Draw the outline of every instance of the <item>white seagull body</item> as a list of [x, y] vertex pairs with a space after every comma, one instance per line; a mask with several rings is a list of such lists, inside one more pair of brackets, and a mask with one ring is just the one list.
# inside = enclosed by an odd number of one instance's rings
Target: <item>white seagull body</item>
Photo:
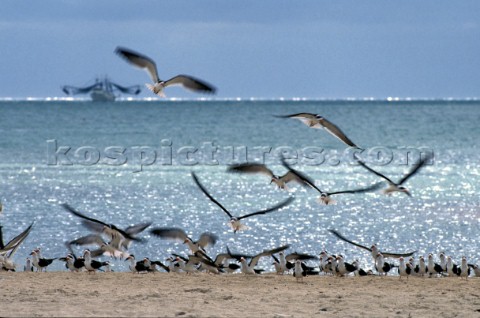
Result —
[[165, 97], [164, 88], [173, 85], [180, 85], [187, 89], [195, 92], [210, 93], [214, 93], [216, 89], [212, 85], [188, 75], [178, 75], [168, 80], [163, 81], [159, 77], [156, 64], [151, 58], [126, 48], [116, 47], [115, 52], [131, 64], [139, 68], [146, 70], [153, 82], [153, 84], [146, 84], [146, 87], [149, 89], [155, 94], [161, 97]]

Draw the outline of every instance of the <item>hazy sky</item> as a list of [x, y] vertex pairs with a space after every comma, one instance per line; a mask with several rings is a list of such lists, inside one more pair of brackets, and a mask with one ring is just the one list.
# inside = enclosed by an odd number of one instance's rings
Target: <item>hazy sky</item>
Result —
[[[0, 14], [0, 97], [49, 96], [65, 96], [59, 87], [66, 84], [81, 86], [92, 82], [96, 76], [107, 75], [121, 85], [142, 84], [149, 81], [147, 74], [132, 67], [112, 52], [119, 44], [155, 58], [161, 78], [167, 79], [178, 74], [190, 74], [214, 84], [218, 89], [217, 97], [299, 97], [322, 98], [367, 97], [480, 97], [480, 1], [442, 0], [388, 1], [333, 0], [291, 1], [272, 0], [238, 1], [219, 0], [205, 1], [78, 0], [32, 1], [2, 0]], [[177, 88], [166, 90], [167, 97], [200, 97]], [[145, 89], [140, 96], [155, 96]]]

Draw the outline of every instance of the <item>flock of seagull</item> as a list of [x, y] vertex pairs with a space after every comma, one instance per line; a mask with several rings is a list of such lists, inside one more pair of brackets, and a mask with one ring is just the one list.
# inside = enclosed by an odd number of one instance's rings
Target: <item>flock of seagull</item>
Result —
[[[295, 252], [287, 254], [288, 244], [252, 255], [233, 252], [227, 247], [225, 253], [220, 253], [213, 258], [208, 255], [207, 248], [216, 244], [219, 238], [214, 234], [206, 232], [201, 234], [198, 240], [193, 240], [183, 229], [176, 227], [157, 227], [149, 230], [154, 237], [183, 242], [188, 248], [189, 252], [187, 256], [175, 252], [165, 260], [154, 260], [147, 257], [137, 259], [129, 251], [131, 244], [145, 241], [138, 235], [152, 226], [152, 222], [142, 223], [124, 228], [87, 216], [66, 203], [61, 206], [69, 213], [79, 218], [83, 226], [92, 231], [88, 235], [66, 242], [68, 253], [65, 257], [53, 258], [42, 257], [40, 248], [35, 248], [25, 260], [24, 271], [45, 271], [55, 260], [64, 262], [67, 269], [73, 272], [85, 271], [90, 272], [113, 270], [111, 262], [95, 260], [101, 256], [127, 261], [129, 271], [136, 273], [144, 273], [161, 271], [190, 273], [201, 272], [224, 274], [238, 272], [251, 275], [259, 274], [267, 270], [258, 267], [260, 258], [270, 258], [276, 274], [292, 273], [299, 282], [306, 276], [320, 274], [338, 276], [359, 275], [357, 276], [397, 274], [400, 278], [412, 276], [450, 276], [467, 278], [473, 272], [480, 277], [480, 269], [477, 265], [467, 263], [466, 257], [461, 258], [460, 264], [455, 264], [450, 256], [439, 253], [439, 263], [435, 262], [433, 254], [427, 255], [427, 260], [421, 255], [417, 262], [413, 256], [417, 251], [402, 253], [393, 253], [381, 250], [375, 245], [367, 247], [350, 240], [334, 229], [328, 231], [338, 239], [370, 252], [372, 256], [375, 271], [362, 269], [358, 260], [348, 263], [343, 255], [335, 255], [322, 251], [318, 256]], [[397, 182], [370, 167], [356, 155], [355, 159], [359, 166], [382, 180], [367, 187], [335, 191], [322, 191], [312, 178], [303, 173], [292, 168], [285, 159], [281, 157], [283, 166], [287, 172], [282, 175], [276, 174], [264, 164], [256, 163], [246, 163], [234, 165], [227, 168], [227, 172], [232, 173], [264, 175], [281, 190], [286, 190], [289, 184], [296, 183], [301, 186], [316, 191], [320, 194], [319, 201], [326, 205], [334, 203], [332, 196], [363, 193], [377, 191], [386, 183], [383, 193], [390, 195], [397, 192], [412, 196], [404, 184], [434, 158], [428, 153], [420, 157], [419, 161]], [[126, 48], [119, 47], [114, 51], [131, 64], [147, 71], [154, 84], [145, 84], [155, 95], [164, 96], [164, 87], [177, 84], [194, 91], [211, 93], [215, 92], [215, 88], [205, 82], [188, 75], [178, 75], [164, 82], [159, 78], [156, 65], [151, 58]], [[293, 196], [267, 209], [242, 215], [237, 215], [225, 208], [207, 189], [196, 174], [192, 172], [193, 181], [202, 193], [226, 215], [229, 227], [236, 233], [249, 229], [242, 221], [246, 219], [276, 212], [286, 207], [294, 200]], [[347, 146], [361, 149], [343, 133], [340, 128], [320, 115], [308, 113], [299, 113], [290, 115], [276, 117], [298, 119], [310, 128], [324, 129]], [[2, 229], [0, 225], [0, 269], [4, 271], [17, 271], [17, 265], [13, 260], [14, 254], [32, 231], [33, 223], [4, 245]], [[96, 246], [94, 250], [85, 249], [82, 255], [76, 255], [74, 248], [79, 247], [86, 247]], [[385, 261], [392, 258], [399, 260], [395, 263]]]

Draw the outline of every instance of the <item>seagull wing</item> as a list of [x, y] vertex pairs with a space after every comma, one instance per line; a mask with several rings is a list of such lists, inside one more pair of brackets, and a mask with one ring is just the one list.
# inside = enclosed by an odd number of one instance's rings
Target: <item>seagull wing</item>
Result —
[[377, 183], [365, 188], [361, 188], [349, 190], [338, 191], [332, 192], [328, 192], [327, 195], [331, 195], [348, 193], [352, 194], [357, 193], [362, 193], [369, 192], [377, 190], [381, 187], [382, 183], [380, 182], [378, 183]]
[[152, 224], [152, 222], [145, 222], [147, 223], [142, 223], [127, 227], [124, 231], [129, 234], [132, 235], [138, 234], [142, 232]]
[[391, 184], [396, 184], [393, 181], [384, 175], [376, 171], [369, 167], [363, 162], [357, 158], [356, 157], [356, 161], [363, 167], [374, 174], [384, 179]]
[[289, 197], [289, 198], [279, 204], [276, 205], [268, 209], [252, 213], [238, 217], [238, 221], [239, 220], [253, 216], [257, 215], [266, 214], [272, 212], [273, 212], [286, 206], [291, 203], [294, 199], [294, 197]]
[[187, 75], [178, 75], [166, 81], [165, 82], [165, 87], [173, 85], [181, 85], [187, 89], [196, 92], [215, 93], [216, 88], [209, 84], [203, 81]]
[[292, 118], [300, 120], [303, 123], [308, 126], [312, 128], [322, 128], [322, 126], [318, 124], [316, 124], [312, 126], [312, 122], [317, 122], [318, 120], [315, 114], [309, 113], [296, 113], [298, 114], [284, 115], [279, 115], [274, 117], [283, 118]]
[[192, 172], [192, 176], [194, 180], [197, 185], [208, 198], [214, 203], [218, 206], [231, 218], [233, 217], [231, 213], [225, 208], [216, 200], [211, 196], [205, 188], [200, 182], [194, 172]]
[[133, 65], [139, 68], [146, 70], [154, 83], [157, 83], [161, 81], [159, 78], [156, 65], [154, 61], [150, 58], [146, 56], [129, 49], [121, 47], [117, 47], [114, 52], [123, 58], [128, 62]]
[[[289, 172], [281, 178], [291, 178], [304, 185], [306, 185], [316, 190], [320, 193], [324, 192], [321, 190], [315, 185], [314, 180], [309, 177], [305, 174], [294, 169], [282, 158], [282, 163], [289, 171]], [[286, 182], [288, 181], [283, 180]], [[290, 177], [287, 176], [290, 175]]]
[[320, 123], [323, 127], [324, 129], [347, 145], [353, 147], [358, 148], [337, 126], [323, 117], [321, 116], [317, 116], [318, 119]]
[[354, 242], [350, 240], [349, 240], [342, 235], [337, 231], [332, 229], [331, 229], [328, 231], [335, 235], [339, 239], [349, 243], [360, 248], [367, 250], [371, 252], [371, 249], [367, 247]]
[[398, 183], [398, 185], [402, 185], [404, 183], [411, 177], [417, 173], [425, 164], [426, 162], [430, 160], [432, 156], [430, 155], [429, 155], [424, 158], [420, 160]]
[[10, 252], [8, 256], [9, 258], [12, 257], [23, 241], [27, 238], [33, 227], [34, 222], [29, 226], [22, 232], [11, 240], [5, 245], [3, 249], [0, 250], [0, 255], [3, 255], [9, 252]]
[[184, 241], [189, 238], [188, 237], [188, 236], [184, 230], [179, 228], [171, 227], [163, 227], [159, 228], [155, 228], [150, 230], [150, 233], [154, 235], [163, 239], [172, 239], [177, 240]]
[[205, 247], [210, 245], [213, 246], [218, 240], [218, 236], [215, 235], [211, 233], [206, 232], [201, 234], [199, 239], [197, 242], [202, 248], [206, 248]]
[[66, 244], [71, 245], [81, 245], [79, 246], [87, 245], [91, 245], [95, 244], [99, 246], [103, 245], [101, 244], [106, 244], [100, 235], [96, 234], [91, 234], [71, 241]]
[[[3, 229], [2, 231], [3, 226], [0, 225], [0, 250], [3, 249], [4, 249], [5, 245], [4, 246], [3, 235]], [[1, 206], [1, 202], [0, 204]]]
[[252, 268], [256, 266], [260, 258], [264, 256], [272, 256], [272, 255], [280, 252], [285, 250], [289, 248], [291, 246], [288, 244], [283, 246], [269, 250], [264, 250], [263, 252], [256, 255], [252, 258], [249, 264], [249, 267], [253, 267]]
[[238, 262], [242, 258], [246, 259], [254, 257], [251, 255], [249, 255], [237, 253], [232, 253], [228, 246], [226, 247], [228, 256], [232, 259], [236, 259]]
[[297, 260], [311, 260], [318, 259], [318, 257], [313, 255], [306, 254], [294, 252], [286, 256], [286, 261]]
[[382, 250], [381, 254], [386, 258], [396, 258], [405, 257], [409, 257], [416, 253], [418, 251], [414, 251], [405, 253], [393, 253], [383, 252]]
[[100, 224], [104, 226], [111, 227], [111, 226], [101, 221], [88, 217], [77, 211], [69, 205], [65, 203], [66, 204], [62, 204], [62, 207], [66, 209], [68, 211], [76, 216], [88, 221]]
[[227, 172], [246, 173], [259, 173], [264, 174], [270, 177], [274, 176], [273, 172], [263, 164], [253, 163], [243, 163], [245, 164], [231, 165], [227, 170]]
[[98, 226], [93, 225], [93, 223], [97, 223], [104, 226], [108, 227], [116, 231], [122, 235], [125, 239], [128, 239], [134, 241], [139, 241], [141, 242], [142, 240], [134, 237], [124, 231], [116, 226], [112, 224], [108, 224], [90, 217], [86, 216], [72, 208], [72, 207], [65, 203], [61, 206], [71, 213], [85, 220], [89, 221], [91, 222], [86, 222], [82, 221], [82, 224], [88, 228], [92, 228], [98, 229]]

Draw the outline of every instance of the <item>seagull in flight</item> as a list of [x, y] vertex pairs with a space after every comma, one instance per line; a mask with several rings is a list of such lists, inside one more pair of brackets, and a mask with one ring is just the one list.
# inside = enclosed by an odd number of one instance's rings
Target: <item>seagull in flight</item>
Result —
[[344, 134], [340, 128], [320, 115], [316, 114], [308, 113], [298, 113], [296, 114], [286, 115], [282, 116], [282, 115], [275, 117], [284, 118], [293, 118], [299, 120], [306, 125], [311, 128], [320, 129], [324, 129], [332, 135], [350, 147], [360, 148], [355, 144]]
[[320, 201], [326, 205], [333, 204], [336, 202], [330, 197], [333, 195], [351, 193], [349, 194], [360, 193], [370, 192], [377, 190], [381, 186], [381, 182], [370, 186], [369, 187], [338, 191], [326, 192], [323, 191], [317, 187], [312, 179], [304, 174], [290, 167], [286, 161], [282, 158], [282, 164], [290, 171], [288, 172], [295, 175], [297, 180], [301, 180], [305, 184], [314, 189], [320, 193]]
[[[62, 204], [62, 207], [69, 212], [82, 219], [82, 224], [93, 231], [102, 233], [106, 235], [110, 238], [110, 242], [107, 243], [103, 242], [101, 237], [94, 235], [88, 235], [79, 239], [70, 242], [67, 246], [72, 245], [83, 245], [97, 243], [101, 245], [105, 245], [101, 254], [106, 251], [113, 255], [123, 255], [121, 253], [123, 249], [127, 249], [131, 241], [143, 242], [143, 240], [134, 236], [136, 234], [141, 232], [151, 225], [151, 222], [143, 223], [129, 227], [124, 230], [113, 224], [109, 224], [82, 214], [67, 204]], [[97, 251], [89, 252], [92, 257], [98, 256]], [[109, 249], [110, 247], [114, 249]]]
[[205, 187], [201, 184], [196, 175], [192, 171], [192, 176], [194, 180], [197, 185], [206, 196], [214, 203], [218, 206], [227, 214], [230, 219], [229, 223], [228, 223], [235, 233], [238, 231], [248, 229], [248, 228], [239, 221], [241, 220], [250, 217], [269, 213], [273, 212], [286, 206], [291, 203], [295, 199], [292, 197], [290, 197], [283, 202], [265, 210], [260, 210], [262, 211], [255, 212], [241, 216], [234, 216], [224, 207], [208, 193]]
[[156, 236], [164, 239], [168, 239], [181, 240], [184, 244], [188, 244], [188, 245], [193, 255], [194, 254], [199, 251], [206, 253], [205, 252], [205, 248], [209, 245], [213, 247], [218, 240], [218, 236], [211, 233], [206, 232], [202, 233], [197, 241], [193, 241], [187, 234], [183, 229], [172, 227], [160, 227], [149, 230], [151, 231], [149, 232]]
[[383, 190], [384, 194], [390, 195], [394, 192], [402, 192], [410, 196], [412, 196], [408, 189], [401, 185], [405, 183], [405, 182], [416, 174], [425, 164], [431, 160], [433, 154], [429, 154], [418, 161], [407, 174], [406, 174], [397, 182], [392, 181], [391, 179], [367, 166], [364, 162], [360, 160], [356, 156], [356, 161], [363, 167], [374, 174], [382, 178], [388, 182], [389, 186]]
[[278, 187], [278, 188], [287, 190], [287, 183], [294, 181], [304, 184], [304, 181], [299, 178], [296, 174], [289, 170], [288, 172], [281, 176], [275, 175], [272, 170], [269, 169], [266, 165], [258, 163], [242, 163], [244, 164], [231, 165], [227, 170], [227, 172], [240, 173], [257, 173], [266, 175], [271, 178], [270, 183], [275, 183]]
[[384, 257], [388, 258], [392, 258], [409, 257], [418, 251], [414, 251], [406, 253], [396, 253], [380, 252], [376, 245], [372, 245], [371, 248], [362, 245], [358, 243], [356, 243], [348, 239], [341, 234], [337, 231], [330, 228], [329, 232], [335, 235], [337, 238], [353, 245], [371, 252], [373, 259], [376, 260], [379, 253], [381, 253]]
[[116, 47], [115, 52], [129, 63], [139, 68], [146, 70], [153, 82], [153, 84], [146, 84], [146, 87], [151, 90], [155, 94], [165, 98], [164, 89], [165, 87], [173, 85], [181, 85], [185, 88], [195, 92], [204, 93], [215, 93], [216, 89], [208, 83], [188, 75], [178, 75], [167, 80], [161, 80], [159, 77], [155, 61], [146, 56], [129, 49], [122, 47]]

